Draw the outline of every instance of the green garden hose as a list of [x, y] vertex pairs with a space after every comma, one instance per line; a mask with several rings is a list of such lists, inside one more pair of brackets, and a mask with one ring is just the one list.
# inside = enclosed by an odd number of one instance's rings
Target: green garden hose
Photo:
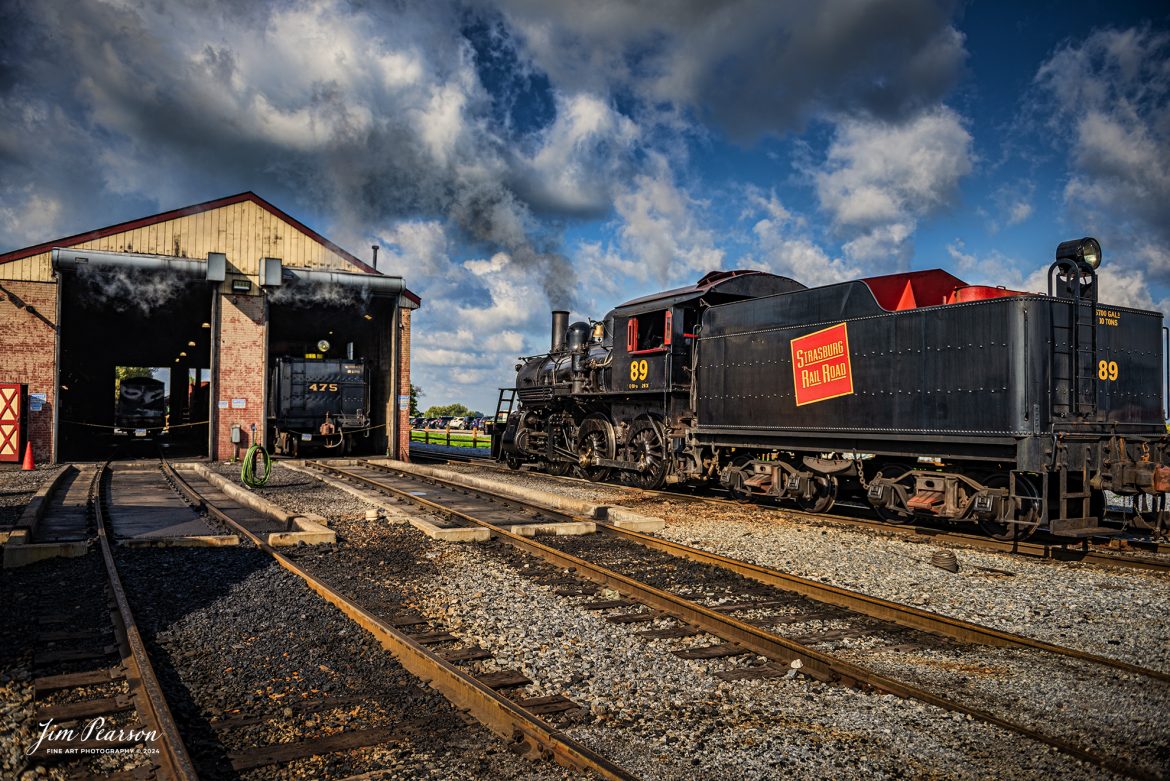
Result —
[[[249, 448], [242, 463], [240, 479], [243, 484], [250, 488], [258, 488], [265, 485], [271, 473], [271, 460], [269, 455], [262, 445], [252, 444]], [[256, 472], [256, 462], [259, 455], [263, 455], [263, 474], [258, 476]]]

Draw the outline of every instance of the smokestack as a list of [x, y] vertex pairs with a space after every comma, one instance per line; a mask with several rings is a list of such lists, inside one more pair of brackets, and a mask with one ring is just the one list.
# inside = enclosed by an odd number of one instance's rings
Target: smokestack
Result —
[[372, 245], [372, 265], [375, 270], [377, 270], [377, 261], [379, 249], [379, 245]]
[[564, 350], [566, 342], [566, 335], [568, 324], [569, 312], [564, 310], [552, 310], [552, 316], [551, 339], [551, 352], [558, 352]]

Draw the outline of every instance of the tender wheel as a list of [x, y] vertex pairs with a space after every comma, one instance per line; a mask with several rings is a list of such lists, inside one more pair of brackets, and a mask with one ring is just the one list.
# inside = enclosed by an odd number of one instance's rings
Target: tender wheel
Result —
[[750, 503], [752, 499], [752, 492], [745, 484], [745, 479], [741, 470], [752, 460], [750, 456], [739, 456], [731, 462], [732, 471], [726, 488], [730, 498], [734, 501], [745, 504]]
[[817, 492], [809, 499], [797, 499], [797, 503], [801, 510], [811, 513], [823, 513], [828, 511], [834, 504], [837, 492], [837, 482], [835, 478], [815, 477], [814, 482]]
[[610, 474], [610, 468], [598, 466], [588, 465], [594, 456], [612, 460], [615, 456], [616, 448], [615, 438], [612, 425], [602, 416], [590, 416], [583, 422], [578, 431], [576, 449], [582, 464], [579, 469], [583, 477], [591, 481], [598, 482], [606, 480]]
[[[1043, 513], [1043, 501], [1040, 495], [1040, 491], [1035, 481], [1021, 474], [1017, 478], [1017, 492], [1023, 497], [1027, 497], [1022, 503], [1020, 520], [1028, 522], [1038, 521]], [[1032, 525], [1021, 526], [994, 519], [981, 519], [978, 524], [984, 532], [995, 539], [1006, 541], [1025, 540], [1034, 534], [1038, 526]], [[981, 481], [989, 488], [1007, 488], [1010, 484], [1009, 475], [1002, 473], [997, 473]]]
[[668, 466], [664, 433], [660, 424], [655, 420], [642, 419], [634, 422], [627, 437], [626, 446], [626, 460], [636, 463], [639, 467], [637, 471], [625, 473], [627, 482], [638, 487], [649, 490], [657, 489], [664, 484]]
[[509, 452], [505, 454], [504, 459], [507, 467], [515, 471], [519, 471], [524, 464], [519, 455], [513, 452]]
[[[901, 510], [875, 506], [870, 507], [881, 521], [895, 525], [905, 524], [913, 520], [913, 514]], [[880, 477], [893, 478], [905, 473], [906, 469], [897, 467], [884, 466], [875, 474], [875, 478]]]
[[292, 458], [297, 458], [299, 451], [299, 437], [292, 434], [287, 434], [285, 452]]

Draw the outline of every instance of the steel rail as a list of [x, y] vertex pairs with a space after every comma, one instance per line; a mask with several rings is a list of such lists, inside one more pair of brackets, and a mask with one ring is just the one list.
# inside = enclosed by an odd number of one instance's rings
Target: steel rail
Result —
[[[720, 506], [747, 507], [797, 516], [801, 523], [834, 523], [912, 537], [927, 537], [932, 542], [959, 544], [974, 548], [1038, 558], [1148, 571], [1161, 574], [1170, 574], [1170, 560], [1160, 560], [1088, 549], [1089, 539], [1078, 542], [1035, 542], [998, 540], [990, 537], [911, 524], [896, 524], [835, 514], [819, 514], [788, 507], [777, 507], [756, 503], [743, 503], [719, 497], [702, 496], [659, 489], [643, 489], [609, 483], [598, 483], [580, 478], [540, 473], [550, 480], [579, 483], [601, 489], [610, 489], [632, 493]], [[1156, 554], [1170, 554], [1170, 544], [1142, 541], [1126, 541], [1134, 546]], [[492, 465], [471, 462], [482, 468], [503, 472], [515, 471]]]
[[309, 587], [372, 635], [411, 673], [437, 690], [459, 710], [469, 713], [488, 729], [531, 757], [554, 761], [568, 768], [591, 773], [610, 781], [633, 781], [637, 777], [617, 764], [594, 752], [482, 683], [350, 600], [279, 552], [195, 491], [172, 466], [164, 461], [164, 469], [185, 496], [207, 512], [234, 529], [274, 558], [282, 567], [304, 580]]
[[135, 621], [113, 556], [102, 504], [102, 486], [109, 462], [105, 462], [97, 469], [91, 489], [99, 545], [117, 610], [111, 612], [120, 641], [124, 640], [123, 662], [126, 668], [126, 677], [139, 714], [146, 723], [147, 730], [156, 731], [157, 737], [153, 744], [159, 750], [158, 756], [160, 775], [175, 781], [195, 781], [198, 777], [168, 704]]
[[1170, 673], [1143, 667], [1120, 660], [1023, 636], [811, 580], [758, 565], [724, 556], [595, 520], [598, 528], [634, 543], [702, 564], [717, 567], [770, 586], [903, 626], [945, 635], [960, 641], [993, 646], [1042, 651], [1112, 668], [1170, 683]]
[[[984, 722], [1022, 735], [1084, 761], [1137, 779], [1155, 779], [1159, 777], [1146, 770], [1082, 747], [1061, 738], [1049, 735], [1027, 726], [883, 675], [722, 614], [702, 605], [591, 562], [511, 532], [499, 526], [416, 495], [335, 466], [312, 462], [317, 467], [365, 484], [419, 506], [490, 530], [493, 534], [517, 548], [593, 582], [610, 588], [645, 605], [772, 660], [787, 663], [800, 659], [801, 671], [823, 681], [888, 693], [966, 715]], [[498, 505], [514, 502], [511, 498], [464, 486], [451, 486], [460, 491], [490, 496]], [[443, 484], [441, 479], [395, 471], [419, 482]]]
[[[1004, 631], [850, 590], [818, 582], [756, 564], [724, 556], [597, 520], [580, 518], [551, 507], [511, 497], [502, 497], [508, 502], [532, 511], [571, 520], [587, 520], [606, 532], [638, 544], [699, 563], [724, 569], [764, 584], [881, 620], [950, 637], [958, 641], [992, 646], [1042, 651], [1170, 682], [1170, 673]], [[377, 471], [408, 475], [464, 493], [490, 492], [432, 475], [415, 475], [380, 464], [368, 464]], [[306, 462], [312, 467], [322, 462]]]

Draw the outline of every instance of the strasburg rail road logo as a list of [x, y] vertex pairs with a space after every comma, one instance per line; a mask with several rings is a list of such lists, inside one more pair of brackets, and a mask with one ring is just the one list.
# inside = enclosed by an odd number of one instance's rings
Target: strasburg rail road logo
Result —
[[846, 322], [791, 340], [791, 346], [796, 406], [803, 405], [852, 394], [853, 388]]
[[[101, 754], [133, 751], [131, 745], [137, 743], [156, 743], [159, 735], [153, 730], [112, 727], [107, 729], [105, 717], [96, 717], [83, 726], [75, 728], [54, 727], [52, 720], [38, 723], [41, 732], [34, 745], [28, 750], [27, 755], [66, 754]], [[148, 747], [135, 753], [157, 753], [157, 749]]]

